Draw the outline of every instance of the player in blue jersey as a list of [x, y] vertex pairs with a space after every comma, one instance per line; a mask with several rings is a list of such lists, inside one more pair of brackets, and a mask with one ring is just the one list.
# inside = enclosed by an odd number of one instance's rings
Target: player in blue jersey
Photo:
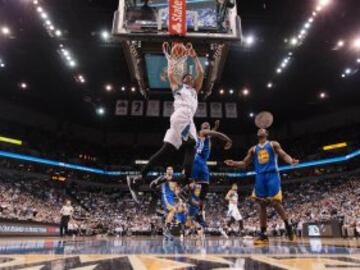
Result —
[[193, 164], [191, 178], [194, 182], [201, 185], [200, 196], [200, 208], [203, 209], [204, 207], [204, 200], [208, 191], [209, 187], [209, 182], [210, 176], [209, 169], [207, 163], [211, 153], [211, 137], [215, 137], [226, 142], [224, 149], [226, 150], [230, 149], [232, 145], [232, 140], [226, 135], [222, 133], [217, 131], [219, 125], [219, 121], [216, 121], [215, 126], [212, 130], [208, 122], [202, 123], [200, 133], [199, 131], [198, 140], [196, 144], [196, 152]]
[[172, 239], [173, 237], [170, 231], [171, 224], [173, 220], [176, 213], [177, 197], [178, 190], [180, 190], [178, 183], [174, 181], [173, 175], [174, 171], [172, 166], [167, 167], [165, 175], [159, 177], [151, 182], [150, 187], [151, 189], [155, 189], [157, 187], [161, 187], [161, 198], [164, 209], [166, 213], [164, 230], [163, 231], [164, 236], [168, 239]]
[[259, 129], [257, 133], [258, 140], [258, 144], [250, 148], [245, 158], [241, 161], [226, 160], [225, 164], [232, 167], [247, 168], [252, 162], [255, 166], [256, 176], [255, 186], [252, 195], [253, 198], [259, 202], [259, 212], [261, 233], [258, 238], [254, 241], [254, 244], [267, 244], [269, 241], [266, 233], [267, 225], [267, 216], [266, 209], [269, 204], [273, 206], [284, 222], [287, 232], [288, 238], [293, 241], [294, 235], [287, 214], [282, 205], [282, 200], [281, 183], [278, 168], [278, 156], [285, 162], [291, 165], [295, 165], [299, 163], [299, 161], [293, 158], [284, 151], [278, 142], [268, 140], [268, 131], [265, 129]]

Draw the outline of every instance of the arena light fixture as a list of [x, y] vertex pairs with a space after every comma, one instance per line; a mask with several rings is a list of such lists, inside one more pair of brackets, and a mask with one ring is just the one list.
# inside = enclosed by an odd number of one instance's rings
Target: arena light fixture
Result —
[[62, 31], [61, 30], [57, 30], [56, 29], [55, 34], [57, 37], [61, 37], [62, 35]]
[[5, 35], [9, 35], [10, 34], [10, 30], [7, 26], [3, 26], [1, 29], [2, 34]]
[[342, 40], [339, 40], [337, 43], [337, 47], [340, 48], [344, 46], [345, 44], [346, 43]]
[[275, 71], [279, 74], [283, 73], [282, 72], [282, 69], [280, 68], [279, 68]]
[[273, 83], [271, 82], [270, 81], [267, 85], [267, 89], [268, 87], [269, 89], [273, 87]]
[[252, 112], [250, 114], [249, 112], [249, 117], [252, 118], [253, 118], [255, 114]]
[[249, 89], [245, 88], [242, 90], [242, 94], [245, 96], [248, 96], [250, 92]]
[[77, 77], [78, 81], [83, 84], [86, 83], [85, 77], [81, 74], [80, 73]]
[[255, 40], [254, 36], [250, 35], [246, 37], [245, 38], [244, 40], [246, 45], [249, 46], [253, 45], [255, 41]]
[[136, 90], [136, 88], [135, 87], [131, 87], [131, 92], [135, 92]]
[[298, 39], [294, 37], [294, 38], [291, 39], [290, 43], [293, 47], [294, 46], [298, 44]]
[[23, 89], [27, 89], [28, 88], [28, 84], [25, 82], [21, 82], [20, 84], [19, 82], [19, 87]]
[[360, 64], [360, 58], [357, 58], [356, 62], [359, 64]]
[[344, 78], [347, 76], [344, 74], [342, 74], [341, 77]]
[[103, 40], [107, 41], [110, 37], [110, 35], [108, 31], [105, 30], [101, 32], [101, 36], [103, 39]]
[[345, 74], [349, 75], [351, 72], [352, 71], [351, 68], [346, 68], [345, 70]]
[[234, 94], [234, 90], [232, 89], [230, 89], [229, 92], [230, 95]]
[[323, 99], [327, 97], [327, 94], [325, 92], [321, 92], [319, 96], [322, 100]]
[[353, 43], [353, 47], [356, 49], [360, 49], [360, 37], [359, 37], [355, 39]]
[[96, 110], [96, 112], [97, 114], [102, 116], [103, 115], [105, 114], [105, 108], [103, 107], [98, 107]]
[[321, 148], [325, 151], [333, 150], [347, 147], [348, 146], [347, 142], [340, 142], [342, 143], [338, 143], [324, 146]]
[[123, 85], [121, 88], [121, 91], [125, 91], [126, 89], [125, 85], [124, 87]]
[[222, 96], [225, 92], [225, 90], [224, 89], [220, 89], [219, 92]]
[[110, 84], [106, 84], [105, 86], [105, 90], [108, 92], [112, 91], [113, 90], [113, 86]]

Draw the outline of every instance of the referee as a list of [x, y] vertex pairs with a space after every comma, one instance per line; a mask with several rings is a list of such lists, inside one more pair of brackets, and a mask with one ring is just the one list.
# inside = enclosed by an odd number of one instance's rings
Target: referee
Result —
[[72, 208], [71, 201], [69, 200], [67, 200], [65, 204], [63, 206], [60, 211], [61, 215], [60, 230], [60, 235], [61, 237], [64, 236], [64, 230], [66, 236], [68, 233], [68, 224], [72, 215], [74, 211], [73, 206]]

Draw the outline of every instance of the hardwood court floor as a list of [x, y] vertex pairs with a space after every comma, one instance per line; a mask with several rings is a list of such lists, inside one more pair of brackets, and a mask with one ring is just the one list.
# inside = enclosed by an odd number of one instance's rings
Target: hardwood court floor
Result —
[[233, 270], [247, 269], [256, 270], [300, 269], [309, 270], [349, 270], [360, 269], [360, 240], [330, 239], [302, 239], [292, 242], [282, 239], [273, 238], [268, 246], [253, 247], [251, 239], [244, 239], [234, 238], [227, 240], [220, 238], [208, 238], [204, 241], [187, 239], [182, 242], [178, 240], [170, 241], [165, 241], [160, 237], [150, 238], [129, 237], [125, 238], [69, 238], [65, 239], [55, 238], [0, 238], [0, 269], [72, 269], [81, 270], [96, 269], [153, 270], [158, 269], [209, 270], [213, 269], [220, 270], [228, 269]]

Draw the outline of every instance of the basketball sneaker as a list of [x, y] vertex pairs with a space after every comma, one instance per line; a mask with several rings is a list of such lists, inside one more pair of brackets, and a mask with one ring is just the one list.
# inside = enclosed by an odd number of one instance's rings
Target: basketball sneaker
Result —
[[268, 245], [269, 243], [269, 239], [267, 235], [262, 233], [263, 234], [258, 235], [260, 236], [254, 240], [254, 245]]
[[136, 176], [127, 176], [126, 181], [127, 179], [127, 184], [131, 195], [134, 201], [139, 204], [140, 203], [138, 197], [137, 192], [136, 190], [139, 184], [142, 179], [142, 176], [140, 175]]

